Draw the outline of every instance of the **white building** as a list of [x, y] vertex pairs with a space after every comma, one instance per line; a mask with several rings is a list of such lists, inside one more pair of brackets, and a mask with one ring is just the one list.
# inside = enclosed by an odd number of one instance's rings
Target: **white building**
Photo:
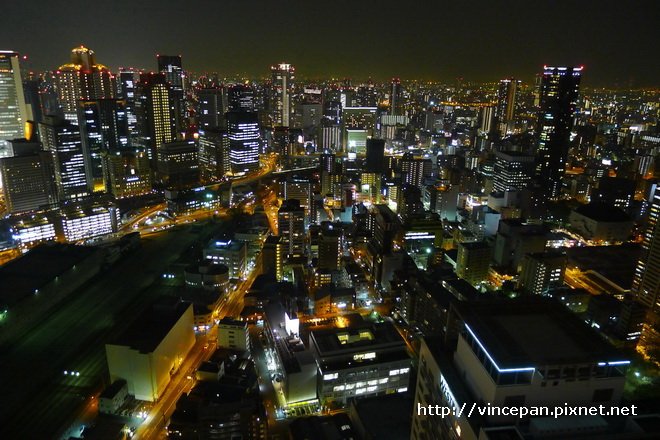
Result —
[[228, 318], [223, 318], [218, 325], [218, 347], [244, 351], [250, 350], [248, 326], [246, 321], [239, 321]]
[[106, 344], [106, 354], [111, 382], [121, 379], [127, 380], [129, 394], [140, 400], [155, 401], [161, 397], [172, 376], [179, 369], [195, 342], [193, 327], [193, 304], [179, 301], [176, 297], [162, 297], [154, 306], [145, 312], [113, 342]]

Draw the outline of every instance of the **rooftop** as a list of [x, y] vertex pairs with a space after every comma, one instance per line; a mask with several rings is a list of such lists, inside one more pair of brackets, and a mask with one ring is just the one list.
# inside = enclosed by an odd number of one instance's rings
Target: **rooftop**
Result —
[[7, 306], [12, 306], [53, 280], [98, 252], [96, 248], [64, 244], [47, 244], [33, 249], [23, 256], [8, 263], [0, 268], [0, 304]]
[[582, 206], [575, 209], [575, 212], [591, 219], [601, 222], [624, 222], [631, 221], [631, 218], [621, 209], [608, 204], [597, 202], [593, 202]]
[[472, 332], [492, 358], [499, 368], [509, 368], [532, 367], [547, 365], [559, 365], [569, 363], [614, 362], [624, 360], [623, 355], [567, 309], [553, 299], [538, 297], [509, 300], [482, 301], [477, 303], [458, 303], [457, 308], [466, 325], [466, 329]]
[[117, 345], [128, 346], [142, 353], [150, 353], [154, 351], [184, 314], [192, 305], [188, 302], [184, 302], [175, 297], [161, 296], [152, 306], [146, 310], [122, 333], [109, 343], [112, 345]]
[[309, 333], [314, 342], [320, 356], [331, 355], [340, 352], [348, 352], [375, 349], [380, 347], [395, 346], [405, 347], [405, 343], [400, 335], [389, 321], [385, 321], [380, 323], [371, 323], [367, 322], [343, 328], [334, 328], [317, 330], [313, 330]]

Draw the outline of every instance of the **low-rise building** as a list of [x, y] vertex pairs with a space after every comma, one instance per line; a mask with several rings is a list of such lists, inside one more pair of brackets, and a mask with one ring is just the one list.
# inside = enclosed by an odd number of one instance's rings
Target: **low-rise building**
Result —
[[210, 261], [215, 264], [221, 264], [229, 267], [229, 278], [242, 278], [245, 274], [247, 261], [247, 247], [245, 242], [222, 238], [224, 239], [215, 239], [211, 240], [203, 251], [203, 258]]
[[240, 321], [227, 318], [223, 318], [218, 324], [218, 347], [223, 348], [227, 348], [235, 350], [246, 351], [250, 349], [248, 326], [246, 321]]
[[127, 382], [129, 394], [139, 400], [154, 401], [161, 397], [171, 377], [179, 368], [195, 342], [193, 327], [193, 308], [191, 303], [179, 301], [176, 297], [161, 297], [155, 304], [140, 315], [136, 321], [111, 342], [106, 344], [106, 354], [111, 381], [122, 379]]
[[309, 345], [317, 361], [319, 371], [318, 378], [318, 394], [321, 401], [328, 406], [343, 406], [352, 398], [373, 395], [383, 395], [408, 391], [411, 360], [407, 351], [406, 343], [391, 323], [386, 321], [381, 323], [364, 323], [342, 328], [311, 330], [309, 338]]

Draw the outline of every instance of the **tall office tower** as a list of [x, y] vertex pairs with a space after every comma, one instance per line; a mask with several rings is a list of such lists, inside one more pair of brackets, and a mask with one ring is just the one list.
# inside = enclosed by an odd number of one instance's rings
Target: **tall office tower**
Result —
[[237, 84], [232, 86], [228, 89], [227, 98], [228, 111], [235, 112], [245, 111], [246, 112], [252, 112], [256, 111], [255, 100], [255, 90], [248, 84]]
[[224, 88], [219, 87], [201, 89], [197, 92], [198, 102], [198, 111], [197, 113], [198, 125], [200, 129], [211, 129], [220, 128], [225, 125], [224, 114], [228, 111], [227, 98]]
[[337, 227], [329, 222], [322, 222], [320, 234], [318, 241], [318, 268], [321, 270], [339, 270], [341, 267], [341, 262], [343, 255], [343, 244], [344, 242], [343, 231], [341, 227]]
[[218, 182], [231, 172], [230, 155], [230, 142], [227, 130], [216, 129], [200, 129], [198, 142], [199, 146], [199, 156], [200, 178], [201, 182], [206, 184]]
[[458, 244], [458, 250], [456, 266], [456, 272], [457, 276], [467, 281], [473, 285], [479, 284], [487, 279], [492, 252], [488, 243], [484, 242], [466, 242]]
[[294, 88], [295, 70], [293, 65], [282, 63], [271, 67], [271, 73], [272, 77], [270, 101], [271, 115], [273, 126], [282, 126], [289, 127], [291, 114], [293, 109], [292, 104], [292, 96]]
[[299, 200], [285, 200], [282, 204], [278, 211], [278, 235], [282, 237], [285, 253], [290, 256], [300, 256], [305, 254], [305, 209], [301, 206]]
[[83, 100], [78, 101], [78, 122], [84, 149], [90, 156], [91, 171], [95, 189], [101, 187], [107, 187], [107, 175], [104, 177], [102, 156], [110, 152], [124, 150], [129, 147], [129, 132], [126, 108], [126, 101], [114, 99], [102, 99], [100, 100], [87, 101]]
[[385, 170], [385, 157], [384, 153], [385, 147], [385, 141], [382, 139], [369, 138], [366, 143], [366, 156], [364, 172], [371, 173], [377, 173], [382, 174]]
[[19, 54], [12, 51], [0, 51], [0, 157], [7, 156], [8, 140], [22, 138], [25, 136], [24, 129], [24, 125], [27, 120], [27, 110], [19, 62]]
[[115, 98], [117, 88], [116, 79], [106, 66], [96, 63], [94, 50], [81, 46], [71, 50], [71, 62], [61, 66], [54, 72], [55, 84], [63, 111], [65, 119], [77, 124], [77, 101]]
[[341, 125], [327, 119], [323, 119], [321, 122], [319, 138], [319, 147], [325, 150], [336, 152], [342, 151], [342, 132]]
[[355, 98], [356, 98], [356, 105], [360, 107], [374, 107], [378, 105], [378, 93], [372, 80], [370, 79], [367, 83], [358, 87]]
[[163, 55], [157, 54], [157, 58], [158, 72], [163, 74], [173, 90], [183, 96], [185, 85], [185, 73], [182, 66], [182, 59], [180, 55]]
[[161, 145], [158, 152], [157, 163], [157, 177], [164, 186], [169, 189], [185, 189], [199, 184], [199, 166], [198, 149], [195, 140], [191, 140], [177, 141]]
[[50, 152], [41, 150], [40, 144], [26, 139], [17, 139], [8, 141], [13, 154], [9, 157], [0, 158], [0, 173], [7, 211], [11, 214], [35, 210], [42, 206], [52, 204], [58, 201], [53, 165], [53, 159]]
[[251, 112], [227, 112], [228, 135], [230, 143], [230, 150], [229, 154], [231, 170], [232, 174], [242, 174], [259, 168], [259, 154], [262, 143], [257, 113]]
[[106, 183], [106, 191], [116, 199], [133, 197], [149, 193], [152, 188], [151, 170], [147, 153], [144, 149], [139, 148], [135, 150], [111, 151], [103, 157], [104, 167], [108, 176]]
[[23, 81], [23, 85], [26, 107], [27, 120], [33, 121], [37, 123], [41, 121], [43, 114], [43, 110], [40, 91], [41, 83], [41, 79], [27, 79]]
[[424, 180], [432, 175], [432, 163], [430, 159], [416, 158], [410, 153], [405, 153], [401, 161], [401, 174], [402, 182], [415, 186], [421, 189], [424, 187]]
[[390, 97], [390, 115], [405, 115], [404, 107], [403, 92], [400, 80], [399, 78], [393, 78], [391, 82]]
[[400, 220], [394, 212], [385, 204], [376, 204], [374, 208], [373, 237], [373, 243], [377, 253], [382, 255], [390, 253], [393, 247], [393, 242], [396, 235], [401, 226]]
[[653, 310], [656, 314], [660, 314], [660, 199], [660, 186], [656, 186], [653, 196], [652, 202], [649, 213], [648, 222], [642, 243], [642, 252], [635, 271], [633, 282], [632, 292], [638, 301]]
[[540, 104], [536, 131], [538, 138], [536, 176], [544, 187], [546, 198], [555, 199], [559, 197], [567, 159], [570, 136], [573, 125], [573, 119], [581, 76], [582, 67], [551, 67], [545, 66], [540, 89]]
[[135, 109], [136, 93], [136, 87], [139, 80], [139, 73], [133, 69], [120, 68], [118, 76], [118, 97], [127, 103], [125, 105], [129, 130], [131, 136], [135, 136], [137, 129], [137, 122]]
[[520, 287], [525, 293], [535, 295], [546, 295], [549, 289], [556, 287], [560, 287], [563, 283], [567, 260], [566, 253], [555, 251], [550, 252], [534, 253], [527, 253], [523, 259], [520, 277]]
[[39, 125], [39, 131], [44, 149], [52, 153], [58, 196], [61, 201], [78, 199], [90, 195], [92, 191], [92, 181], [90, 155], [84, 150], [79, 127], [74, 125], [70, 122], [55, 116], [45, 116], [43, 120]]
[[500, 81], [497, 96], [497, 104], [495, 112], [496, 129], [501, 137], [514, 132], [516, 101], [518, 91], [520, 87], [521, 81], [511, 78], [509, 79], [504, 79]]
[[514, 151], [497, 151], [495, 154], [495, 161], [493, 175], [493, 187], [494, 191], [501, 192], [509, 190], [521, 190], [526, 188], [530, 184], [534, 171], [534, 157], [529, 155]]
[[135, 107], [139, 137], [139, 145], [145, 147], [154, 168], [156, 162], [157, 152], [162, 144], [174, 141], [177, 137], [175, 101], [173, 91], [163, 74], [146, 73], [140, 75], [140, 79], [137, 85]]

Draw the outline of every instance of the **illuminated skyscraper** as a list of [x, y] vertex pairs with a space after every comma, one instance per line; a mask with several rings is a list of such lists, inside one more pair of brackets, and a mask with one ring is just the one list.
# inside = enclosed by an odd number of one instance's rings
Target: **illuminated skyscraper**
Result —
[[157, 54], [158, 72], [164, 75], [167, 82], [170, 86], [173, 99], [173, 104], [175, 108], [175, 117], [177, 130], [183, 130], [185, 126], [184, 122], [187, 115], [186, 102], [185, 103], [186, 75], [182, 65], [182, 60], [180, 55], [163, 55]]
[[520, 87], [521, 81], [511, 78], [509, 79], [504, 79], [500, 81], [497, 96], [497, 103], [495, 115], [496, 121], [496, 128], [500, 136], [505, 136], [508, 134], [513, 132], [515, 120], [515, 113], [517, 94]]
[[291, 64], [282, 63], [271, 67], [272, 78], [270, 103], [271, 107], [271, 114], [273, 126], [282, 126], [289, 127], [292, 110], [292, 99], [295, 69]]
[[139, 75], [137, 71], [133, 69], [120, 69], [118, 87], [118, 97], [126, 102], [126, 110], [128, 125], [130, 133], [134, 136], [136, 132], [137, 123], [135, 111], [135, 105], [136, 95], [135, 95], [137, 83], [139, 79]]
[[116, 79], [106, 66], [96, 63], [94, 50], [81, 46], [72, 49], [70, 63], [62, 65], [54, 72], [55, 82], [60, 102], [66, 119], [72, 121], [75, 125], [77, 122], [77, 100], [90, 100], [114, 98], [116, 94]]
[[229, 88], [227, 100], [228, 100], [228, 110], [234, 112], [243, 111], [252, 112], [256, 110], [255, 105], [255, 93], [253, 88], [248, 84], [237, 84]]
[[660, 313], [660, 203], [660, 187], [656, 186], [653, 194], [653, 198], [649, 214], [647, 227], [644, 236], [642, 244], [642, 253], [638, 262], [634, 276], [632, 291], [638, 301], [658, 313]]
[[164, 75], [160, 74], [149, 73], [141, 74], [136, 91], [136, 108], [137, 124], [140, 140], [140, 145], [146, 148], [153, 165], [154, 165], [160, 145], [174, 141], [177, 135], [174, 96], [170, 86]]
[[298, 200], [293, 199], [284, 201], [278, 212], [278, 235], [282, 237], [282, 241], [287, 255], [299, 256], [305, 254], [305, 209], [301, 206]]
[[540, 104], [536, 131], [538, 140], [536, 175], [544, 189], [546, 197], [554, 199], [559, 197], [567, 159], [571, 131], [573, 127], [573, 119], [581, 76], [582, 67], [551, 67], [545, 66], [540, 89]]
[[92, 176], [96, 184], [103, 181], [103, 173], [102, 156], [110, 152], [124, 150], [129, 147], [129, 133], [126, 106], [126, 101], [114, 99], [102, 99], [100, 100], [86, 101], [82, 100], [78, 102], [78, 118], [81, 136], [85, 151], [90, 155], [92, 171]]
[[24, 137], [24, 125], [27, 119], [27, 112], [19, 63], [19, 54], [11, 51], [0, 51], [0, 158], [7, 155], [8, 140], [22, 138]]
[[145, 151], [141, 149], [136, 150], [118, 151], [111, 152], [104, 156], [104, 167], [108, 176], [106, 183], [106, 191], [117, 199], [137, 196], [149, 193], [152, 187], [151, 171], [148, 157]]
[[237, 174], [248, 172], [259, 168], [259, 153], [261, 145], [261, 137], [257, 113], [245, 112], [227, 112], [228, 131], [228, 135], [230, 143], [230, 150], [229, 154], [232, 173]]
[[514, 151], [497, 151], [495, 154], [495, 161], [493, 175], [493, 190], [500, 192], [511, 190], [523, 190], [528, 186], [532, 178], [534, 167], [534, 158], [533, 156]]
[[44, 149], [50, 151], [53, 157], [56, 182], [60, 200], [67, 200], [78, 199], [90, 195], [92, 191], [92, 180], [90, 160], [91, 156], [84, 150], [79, 127], [72, 124], [68, 121], [52, 116], [46, 116], [39, 126], [39, 130]]

